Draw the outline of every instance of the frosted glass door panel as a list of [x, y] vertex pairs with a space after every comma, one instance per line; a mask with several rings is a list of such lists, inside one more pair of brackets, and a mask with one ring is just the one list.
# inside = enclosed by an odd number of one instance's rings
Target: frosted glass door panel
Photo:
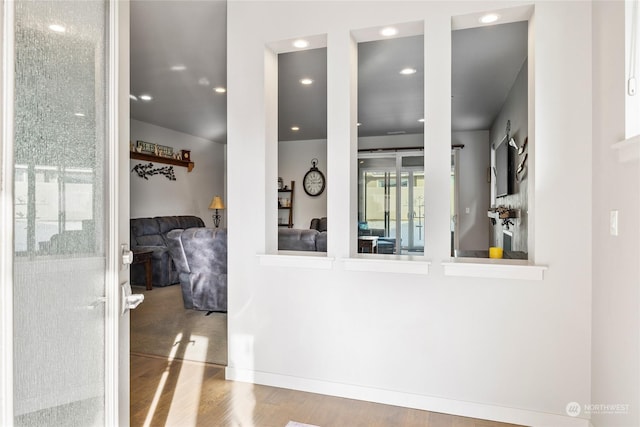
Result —
[[14, 401], [15, 424], [19, 426], [65, 425], [74, 426], [104, 425], [105, 407], [105, 239], [108, 223], [105, 219], [106, 194], [105, 164], [107, 85], [106, 49], [108, 13], [106, 3], [101, 1], [15, 1], [15, 180], [14, 191], [15, 221], [14, 284]]

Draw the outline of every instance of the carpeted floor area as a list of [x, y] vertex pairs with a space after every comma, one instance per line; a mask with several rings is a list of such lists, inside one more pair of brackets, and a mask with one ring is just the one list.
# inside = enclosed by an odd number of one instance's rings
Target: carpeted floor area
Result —
[[131, 311], [131, 352], [201, 362], [206, 362], [221, 365], [227, 365], [227, 313], [209, 313], [202, 311], [184, 309], [180, 285], [174, 285], [166, 287], [156, 287], [149, 292], [142, 287], [134, 287], [134, 293], [142, 293], [146, 296], [144, 302], [137, 308]]

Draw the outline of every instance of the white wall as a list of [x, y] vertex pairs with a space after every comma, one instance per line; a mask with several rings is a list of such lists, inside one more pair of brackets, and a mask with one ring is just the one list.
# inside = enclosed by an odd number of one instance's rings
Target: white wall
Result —
[[[595, 414], [592, 419], [594, 427], [640, 426], [640, 262], [640, 166], [637, 160], [621, 164], [611, 146], [625, 137], [624, 90], [625, 61], [623, 20], [624, 2], [594, 2], [594, 47], [593, 70], [594, 75], [593, 148], [593, 239], [594, 255], [593, 274], [592, 403], [629, 405], [629, 411], [621, 414]], [[618, 237], [609, 234], [610, 210], [619, 210], [620, 225]]]
[[[208, 140], [136, 120], [131, 120], [130, 140], [134, 141], [141, 140], [173, 147], [175, 149], [190, 149], [195, 168], [189, 173], [185, 167], [174, 166], [176, 181], [171, 181], [161, 175], [150, 176], [147, 181], [131, 171], [130, 184], [130, 218], [176, 215], [194, 215], [202, 218], [206, 226], [213, 227], [212, 211], [207, 208], [215, 195], [221, 195], [226, 204], [225, 189], [225, 146]], [[146, 162], [130, 159], [130, 171], [137, 164]], [[224, 227], [225, 212], [221, 212], [223, 217], [220, 227]], [[160, 163], [154, 163], [155, 167], [170, 166]]]
[[[450, 259], [449, 206], [451, 122], [451, 16], [513, 6], [522, 2], [403, 2], [317, 2], [230, 2], [228, 6], [228, 74], [229, 338], [228, 377], [288, 387], [532, 425], [587, 425], [585, 418], [569, 418], [564, 411], [570, 401], [590, 401], [591, 300], [591, 206], [592, 200], [591, 121], [591, 3], [535, 1], [535, 61], [529, 60], [535, 76], [535, 117], [536, 159], [535, 190], [535, 261], [548, 267], [543, 281], [444, 277], [442, 262]], [[424, 19], [425, 39], [425, 95], [426, 245], [424, 258], [432, 262], [428, 275], [345, 271], [342, 259], [353, 254], [356, 227], [357, 111], [356, 51], [350, 30]], [[274, 252], [277, 237], [274, 228], [277, 179], [277, 101], [275, 55], [264, 49], [268, 42], [315, 34], [328, 34], [328, 188], [329, 246], [325, 264], [290, 259], [297, 267], [263, 265], [266, 258], [255, 255]], [[570, 197], [573, 216], [564, 222], [558, 213]]]
[[640, 135], [640, 120], [637, 119], [640, 117], [640, 10], [636, 10], [634, 17], [633, 5], [636, 4], [636, 8], [640, 8], [635, 0], [626, 0], [625, 28], [626, 34], [624, 42], [625, 50], [625, 65], [624, 72], [626, 77], [624, 83], [626, 90], [627, 86], [627, 80], [630, 76], [631, 63], [632, 37], [632, 20], [636, 19], [636, 35], [635, 48], [636, 54], [635, 67], [636, 93], [633, 97], [627, 93], [625, 96], [626, 110], [626, 138], [630, 138], [635, 136]]
[[282, 177], [285, 185], [290, 185], [291, 180], [295, 181], [293, 218], [294, 228], [308, 229], [312, 218], [318, 218], [327, 216], [327, 193], [326, 189], [321, 195], [314, 197], [307, 195], [303, 188], [303, 178], [310, 168], [312, 159], [318, 159], [318, 169], [324, 174], [327, 181], [331, 178], [327, 176], [326, 168], [327, 162], [327, 140], [306, 140], [304, 141], [279, 141], [278, 146], [278, 176]]
[[490, 221], [487, 215], [491, 202], [490, 184], [487, 180], [487, 171], [490, 166], [490, 154], [489, 131], [474, 131], [470, 132], [452, 132], [452, 144], [464, 144], [464, 148], [458, 151], [458, 167], [459, 197], [458, 216], [459, 250], [487, 250], [491, 244], [490, 235]]
[[[504, 138], [505, 134], [507, 121], [511, 121], [510, 136], [514, 138], [519, 147], [523, 144], [528, 135], [528, 102], [527, 98], [528, 86], [528, 63], [526, 59], [511, 88], [503, 106], [491, 127], [490, 140], [492, 144], [497, 144]], [[528, 253], [528, 227], [529, 221], [528, 202], [529, 194], [528, 189], [530, 168], [526, 168], [523, 173], [516, 178], [517, 167], [526, 154], [533, 149], [534, 141], [529, 141], [523, 154], [518, 156], [516, 148], [509, 148], [513, 157], [514, 179], [513, 183], [512, 194], [497, 198], [496, 206], [507, 206], [520, 211], [520, 217], [511, 220], [515, 224], [508, 229], [513, 232], [512, 241], [512, 250]], [[497, 221], [496, 225], [492, 227], [492, 244], [503, 248], [503, 226], [501, 221]], [[526, 161], [527, 166], [532, 162]]]

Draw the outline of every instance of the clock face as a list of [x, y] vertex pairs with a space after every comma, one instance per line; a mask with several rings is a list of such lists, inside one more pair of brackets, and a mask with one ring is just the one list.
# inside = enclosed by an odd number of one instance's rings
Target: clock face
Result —
[[315, 169], [310, 169], [306, 174], [303, 180], [304, 189], [307, 194], [311, 196], [317, 196], [321, 194], [324, 190], [325, 186], [325, 178], [323, 174], [319, 170]]

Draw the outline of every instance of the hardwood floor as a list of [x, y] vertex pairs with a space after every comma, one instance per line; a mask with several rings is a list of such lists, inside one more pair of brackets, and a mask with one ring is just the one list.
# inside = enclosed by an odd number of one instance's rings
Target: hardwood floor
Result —
[[139, 354], [131, 354], [131, 426], [181, 426], [285, 427], [291, 421], [325, 427], [389, 427], [393, 426], [412, 427], [507, 427], [512, 425], [373, 403], [224, 380], [224, 366], [177, 360], [169, 361], [165, 358]]

